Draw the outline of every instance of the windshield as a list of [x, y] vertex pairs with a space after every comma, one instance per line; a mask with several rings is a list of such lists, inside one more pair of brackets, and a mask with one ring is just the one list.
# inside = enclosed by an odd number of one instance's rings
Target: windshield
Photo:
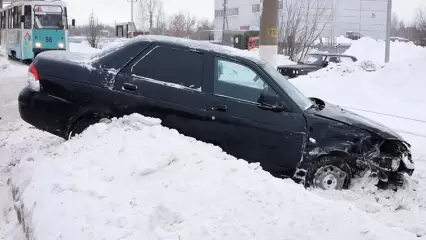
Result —
[[301, 109], [305, 110], [312, 106], [313, 104], [311, 100], [300, 92], [296, 87], [292, 84], [282, 75], [274, 68], [268, 64], [262, 64], [263, 69], [271, 76], [288, 95]]
[[324, 61], [324, 56], [311, 54], [308, 54], [299, 62], [303, 64], [314, 65], [322, 66]]
[[63, 14], [62, 9], [60, 6], [35, 6], [34, 9], [34, 28], [37, 29], [64, 29], [65, 21], [66, 23], [65, 17]]

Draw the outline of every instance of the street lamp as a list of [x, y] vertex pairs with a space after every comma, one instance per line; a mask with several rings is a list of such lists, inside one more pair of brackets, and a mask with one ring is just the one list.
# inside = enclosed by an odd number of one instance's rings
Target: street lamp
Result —
[[386, 42], [385, 57], [385, 61], [387, 64], [390, 60], [390, 42], [392, 26], [391, 27], [392, 17], [392, 0], [388, 0], [387, 12], [387, 16], [386, 35]]

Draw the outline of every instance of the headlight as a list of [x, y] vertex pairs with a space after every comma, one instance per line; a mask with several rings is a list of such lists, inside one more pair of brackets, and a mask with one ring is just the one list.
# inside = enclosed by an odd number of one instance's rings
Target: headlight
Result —
[[42, 46], [40, 42], [36, 42], [35, 45], [36, 48], [41, 48], [41, 46]]
[[411, 158], [411, 157], [408, 153], [404, 153], [402, 156], [402, 161], [405, 165], [405, 167], [411, 170], [414, 170], [415, 166], [414, 162]]
[[58, 47], [60, 48], [64, 48], [64, 44], [62, 43], [58, 43]]
[[392, 160], [392, 166], [391, 164], [392, 171], [397, 171], [400, 165], [400, 160], [399, 158], [395, 158], [393, 159]]

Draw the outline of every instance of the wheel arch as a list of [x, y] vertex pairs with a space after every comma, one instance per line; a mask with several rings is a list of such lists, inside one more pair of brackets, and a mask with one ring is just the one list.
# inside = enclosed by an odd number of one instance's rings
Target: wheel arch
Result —
[[79, 111], [69, 120], [68, 125], [67, 136], [68, 138], [69, 134], [73, 129], [80, 121], [95, 120], [100, 120], [104, 118], [109, 118], [118, 117], [119, 115], [118, 113], [111, 108], [107, 106], [103, 105], [94, 105], [92, 106], [87, 106], [79, 109]]

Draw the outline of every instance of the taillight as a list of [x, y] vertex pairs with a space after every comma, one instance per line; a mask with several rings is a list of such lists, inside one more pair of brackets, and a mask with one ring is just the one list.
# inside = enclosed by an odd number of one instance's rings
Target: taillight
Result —
[[39, 81], [39, 77], [38, 72], [34, 64], [35, 63], [31, 63], [29, 67], [29, 73], [30, 73], [34, 76], [34, 80]]
[[39, 75], [37, 70], [34, 64], [35, 63], [31, 63], [29, 67], [28, 74], [28, 85], [31, 89], [35, 91], [39, 91], [40, 89]]

